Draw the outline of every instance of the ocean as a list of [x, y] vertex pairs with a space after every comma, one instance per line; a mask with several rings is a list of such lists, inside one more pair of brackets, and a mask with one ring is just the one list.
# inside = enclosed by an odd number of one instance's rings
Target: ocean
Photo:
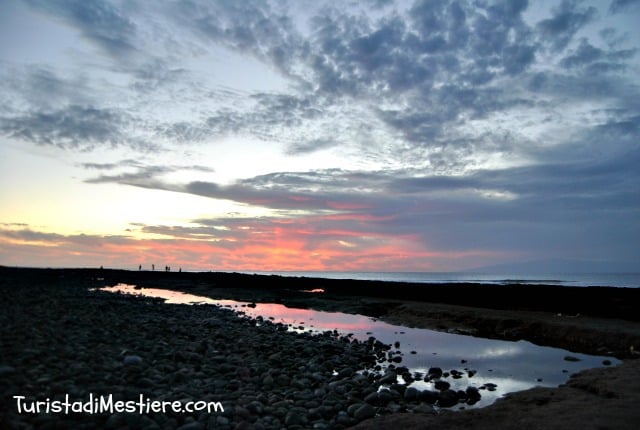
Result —
[[450, 272], [347, 272], [315, 271], [262, 271], [246, 273], [300, 277], [310, 277], [336, 279], [376, 280], [394, 282], [431, 283], [467, 283], [490, 284], [541, 284], [565, 286], [577, 286], [581, 287], [594, 286], [603, 286], [627, 288], [640, 288], [640, 273], [560, 273], [538, 274], [514, 273], [494, 273]]

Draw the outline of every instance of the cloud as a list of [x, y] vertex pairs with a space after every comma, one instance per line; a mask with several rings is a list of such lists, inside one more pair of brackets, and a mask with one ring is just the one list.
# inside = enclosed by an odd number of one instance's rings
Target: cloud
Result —
[[537, 25], [544, 40], [546, 40], [554, 51], [559, 51], [564, 49], [570, 42], [575, 34], [584, 26], [595, 19], [597, 15], [597, 9], [591, 6], [587, 7], [579, 6], [579, 2], [572, 0], [563, 0], [559, 7], [555, 8], [553, 17], [540, 21]]
[[129, 127], [132, 119], [126, 112], [110, 109], [104, 109], [95, 107], [71, 105], [63, 109], [51, 111], [34, 111], [21, 116], [0, 118], [0, 129], [5, 135], [43, 145], [52, 145], [64, 149], [72, 149], [91, 150], [98, 146], [109, 146], [114, 147], [126, 144], [130, 144], [140, 147], [147, 145], [128, 138], [123, 132], [123, 128]]
[[592, 74], [597, 73], [622, 71], [627, 68], [627, 61], [633, 58], [637, 52], [637, 49], [614, 50], [606, 51], [595, 47], [583, 38], [577, 48], [573, 50], [565, 57], [561, 60], [560, 64], [569, 69], [583, 69], [585, 73]]
[[[70, 55], [54, 65], [2, 62], [0, 134], [17, 141], [63, 149], [67, 155], [80, 151], [118, 151], [119, 162], [108, 156], [98, 162], [75, 164], [86, 170], [86, 183], [125, 185], [197, 195], [264, 209], [261, 219], [212, 215], [183, 225], [139, 225], [137, 233], [172, 240], [186, 257], [195, 244], [208, 252], [241, 250], [247, 261], [224, 256], [226, 263], [250, 264], [282, 238], [294, 253], [326, 255], [314, 263], [317, 267], [349, 257], [363, 264], [354, 251], [380, 262], [385, 256], [401, 261], [402, 247], [412, 250], [411, 263], [434, 255], [434, 248], [446, 250], [452, 258], [482, 250], [493, 252], [551, 248], [583, 252], [590, 247], [620, 253], [634, 249], [629, 239], [637, 229], [637, 141], [640, 134], [640, 92], [635, 71], [638, 45], [618, 26], [619, 14], [636, 6], [637, 2], [615, 0], [608, 4], [610, 14], [601, 14], [588, 2], [562, 0], [549, 10], [530, 1], [489, 2], [451, 1], [372, 2], [338, 7], [333, 3], [229, 2], [192, 1], [151, 5], [135, 1], [124, 3], [30, 0], [32, 8], [75, 29], [94, 49], [79, 49], [86, 57]], [[223, 181], [198, 174], [211, 172], [210, 168], [187, 162], [159, 163], [150, 150], [214, 153], [216, 144], [247, 139], [281, 152], [283, 159], [300, 158], [298, 169]], [[342, 164], [312, 168], [302, 163], [316, 155], [340, 158]], [[604, 239], [608, 230], [619, 243], [617, 250]], [[37, 240], [69, 242], [69, 237], [42, 237]], [[230, 77], [225, 61], [230, 61], [240, 78]], [[305, 262], [288, 253], [291, 264]], [[256, 155], [243, 152], [241, 162]]]
[[[85, 183], [94, 184], [116, 183], [117, 184], [135, 186], [144, 188], [170, 190], [174, 188], [163, 181], [162, 177], [172, 173], [183, 172], [211, 173], [215, 170], [207, 166], [195, 165], [150, 165], [138, 160], [127, 159], [112, 163], [81, 163], [80, 167], [89, 170], [107, 171], [108, 173], [93, 177], [84, 180]], [[128, 170], [123, 172], [122, 169]]]
[[640, 0], [612, 0], [609, 9], [610, 13], [618, 13], [626, 11], [636, 7], [640, 6]]
[[83, 36], [113, 56], [118, 57], [126, 55], [134, 49], [132, 40], [136, 32], [136, 25], [111, 3], [100, 0], [88, 2], [80, 0], [28, 0], [27, 2], [31, 7], [62, 18], [82, 31]]

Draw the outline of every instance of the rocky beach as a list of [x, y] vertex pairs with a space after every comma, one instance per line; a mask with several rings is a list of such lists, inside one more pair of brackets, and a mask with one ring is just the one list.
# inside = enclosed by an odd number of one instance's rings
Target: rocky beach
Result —
[[[0, 268], [0, 320], [2, 409], [0, 427], [16, 429], [99, 428], [122, 429], [277, 429], [386, 428], [401, 425], [411, 428], [552, 428], [633, 429], [640, 420], [640, 366], [635, 358], [640, 342], [640, 323], [634, 309], [640, 291], [632, 289], [602, 289], [538, 286], [536, 291], [505, 286], [441, 286], [417, 291], [414, 285], [395, 285], [391, 295], [389, 285], [380, 283], [230, 274], [135, 272], [108, 270], [64, 270]], [[157, 299], [108, 293], [98, 289], [120, 283], [182, 291], [215, 298], [229, 298], [363, 314], [402, 324], [504, 339], [520, 339], [623, 359], [622, 365], [588, 370], [574, 375], [564, 387], [538, 388], [512, 394], [485, 408], [460, 411], [450, 408], [473, 403], [483, 392], [474, 387], [456, 391], [448, 387], [447, 379], [455, 369], [431, 369], [423, 378], [441, 382], [436, 390], [410, 390], [396, 381], [414, 377], [388, 354], [392, 347], [372, 338], [361, 341], [336, 332], [296, 333], [282, 323], [239, 315], [231, 310], [212, 305], [168, 305]], [[112, 395], [114, 401], [134, 401], [142, 396], [153, 401], [219, 402], [221, 409], [213, 411], [150, 413], [17, 413], [15, 396], [25, 396], [25, 402], [71, 399], [85, 402], [91, 396]], [[322, 289], [324, 294], [308, 294], [312, 289]]]

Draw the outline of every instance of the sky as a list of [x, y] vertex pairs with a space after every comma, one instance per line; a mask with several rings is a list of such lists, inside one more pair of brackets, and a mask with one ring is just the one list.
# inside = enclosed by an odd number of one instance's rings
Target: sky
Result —
[[510, 262], [564, 259], [640, 268], [640, 0], [577, 1], [459, 1], [451, 0], [286, 1], [0, 0], [0, 264], [17, 266], [145, 268], [171, 266], [173, 270], [298, 271], [457, 271]]

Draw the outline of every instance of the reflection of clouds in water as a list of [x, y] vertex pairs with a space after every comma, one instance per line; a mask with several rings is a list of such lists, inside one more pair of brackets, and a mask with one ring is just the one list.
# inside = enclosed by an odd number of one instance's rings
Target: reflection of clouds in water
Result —
[[[290, 324], [293, 331], [318, 331], [337, 330], [342, 334], [352, 333], [356, 339], [365, 340], [371, 336], [384, 343], [391, 345], [398, 341], [402, 355], [401, 366], [406, 366], [413, 373], [417, 371], [426, 374], [430, 367], [440, 367], [446, 371], [456, 369], [464, 374], [459, 380], [449, 377], [445, 379], [456, 390], [465, 390], [469, 385], [479, 387], [487, 383], [498, 384], [495, 391], [481, 390], [482, 400], [472, 407], [487, 406], [507, 393], [524, 390], [536, 386], [556, 386], [567, 381], [569, 375], [583, 369], [601, 366], [602, 357], [571, 353], [557, 348], [541, 347], [525, 341], [516, 342], [487, 339], [423, 329], [410, 328], [388, 324], [362, 315], [355, 315], [336, 312], [325, 312], [306, 309], [289, 308], [281, 304], [265, 303], [252, 304], [230, 300], [217, 300], [169, 290], [146, 288], [138, 290], [132, 285], [119, 284], [114, 287], [103, 288], [103, 290], [163, 298], [168, 303], [199, 303], [214, 304], [232, 309], [250, 317], [262, 317], [277, 323]], [[419, 389], [435, 389], [431, 382], [417, 381], [410, 384]], [[563, 360], [568, 355], [578, 357], [581, 361], [571, 362]], [[468, 378], [468, 369], [478, 372]], [[610, 357], [605, 357], [617, 365], [619, 361]]]
[[[496, 384], [495, 392], [484, 389], [480, 389], [481, 398], [475, 405], [459, 405], [468, 408], [477, 408], [487, 406], [509, 393], [525, 390], [531, 388], [536, 385], [528, 381], [511, 378], [474, 377], [470, 379], [465, 378], [457, 380], [450, 378], [443, 379], [451, 384], [451, 389], [456, 391], [461, 390], [465, 390], [469, 385], [478, 388], [488, 383]], [[436, 391], [433, 382], [417, 381], [410, 384], [409, 386], [414, 387], [419, 390], [427, 390]]]
[[147, 288], [136, 290], [135, 286], [126, 284], [118, 284], [115, 286], [102, 288], [101, 290], [109, 292], [130, 294], [165, 299], [165, 302], [171, 304], [192, 304], [197, 303], [214, 304], [218, 304], [218, 301], [209, 298], [176, 291], [152, 288]]
[[494, 347], [489, 347], [479, 351], [474, 351], [474, 358], [482, 359], [483, 358], [512, 358], [519, 355], [522, 355], [523, 352], [522, 347], [516, 344], [510, 345], [505, 345]]

